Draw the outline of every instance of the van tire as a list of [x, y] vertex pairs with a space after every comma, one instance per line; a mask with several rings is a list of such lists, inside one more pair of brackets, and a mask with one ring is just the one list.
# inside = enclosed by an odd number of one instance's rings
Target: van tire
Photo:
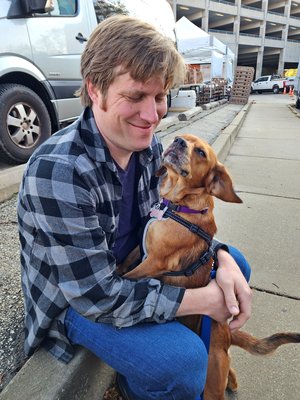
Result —
[[51, 120], [47, 108], [39, 96], [33, 91], [25, 86], [17, 84], [0, 84], [0, 159], [8, 163], [13, 164], [25, 163], [37, 147], [51, 135]]

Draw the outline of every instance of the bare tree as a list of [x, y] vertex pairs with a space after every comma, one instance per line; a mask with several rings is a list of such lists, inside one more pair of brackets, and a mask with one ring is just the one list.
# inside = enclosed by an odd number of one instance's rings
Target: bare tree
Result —
[[121, 14], [128, 15], [128, 11], [125, 5], [120, 0], [112, 2], [113, 1], [98, 0], [94, 1], [94, 6], [97, 18], [98, 23], [99, 23], [110, 16], [118, 14]]

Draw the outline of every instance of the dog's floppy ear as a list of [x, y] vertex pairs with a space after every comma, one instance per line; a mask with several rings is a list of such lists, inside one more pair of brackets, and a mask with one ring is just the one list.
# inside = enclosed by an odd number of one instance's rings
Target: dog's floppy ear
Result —
[[227, 202], [238, 203], [242, 203], [242, 200], [238, 197], [233, 188], [232, 181], [225, 167], [219, 162], [208, 175], [205, 182], [205, 185], [208, 193], [222, 200]]

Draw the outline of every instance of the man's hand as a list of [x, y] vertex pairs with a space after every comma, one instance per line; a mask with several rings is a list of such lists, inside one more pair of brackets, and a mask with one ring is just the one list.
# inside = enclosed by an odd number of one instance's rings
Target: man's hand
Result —
[[224, 294], [225, 302], [230, 313], [232, 314], [233, 318], [229, 324], [230, 330], [235, 330], [241, 328], [250, 317], [251, 313], [252, 297], [252, 292], [246, 280], [232, 256], [224, 250], [220, 249], [217, 254], [219, 265], [216, 276], [216, 282], [222, 290]]

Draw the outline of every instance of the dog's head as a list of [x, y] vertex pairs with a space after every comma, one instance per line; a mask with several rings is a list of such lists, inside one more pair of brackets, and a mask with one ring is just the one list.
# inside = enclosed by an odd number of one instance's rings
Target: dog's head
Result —
[[184, 134], [176, 137], [171, 145], [164, 151], [162, 165], [157, 174], [158, 176], [163, 175], [161, 189], [161, 193], [164, 197], [169, 193], [176, 191], [176, 197], [183, 197], [188, 194], [196, 194], [199, 189], [203, 192], [228, 202], [241, 203], [242, 201], [234, 191], [232, 181], [229, 174], [224, 166], [219, 162], [215, 153], [210, 145], [196, 136], [189, 134]]

